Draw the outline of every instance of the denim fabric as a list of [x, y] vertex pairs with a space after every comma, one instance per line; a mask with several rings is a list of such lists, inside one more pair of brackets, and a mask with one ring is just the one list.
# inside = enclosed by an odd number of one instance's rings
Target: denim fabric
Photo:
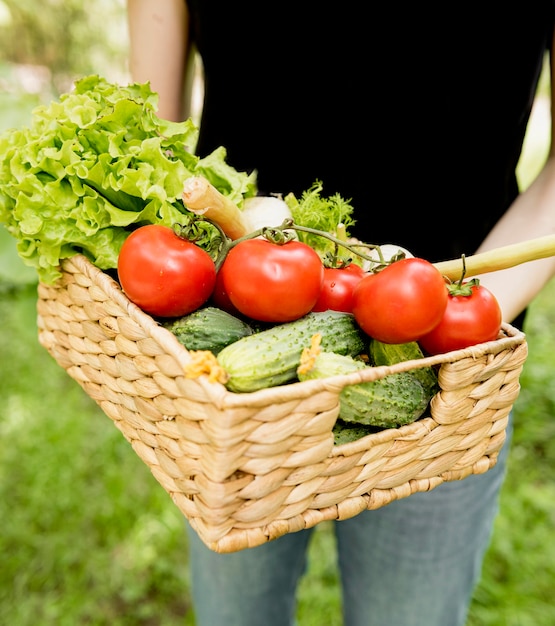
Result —
[[[444, 484], [429, 492], [415, 494], [374, 511], [366, 511], [348, 520], [334, 522], [343, 597], [344, 626], [464, 626], [473, 589], [480, 575], [482, 560], [490, 539], [494, 519], [498, 509], [498, 495], [503, 481], [509, 445], [507, 441], [494, 468], [483, 474]], [[218, 554], [206, 548], [193, 531], [189, 529], [194, 607], [197, 626], [290, 626], [295, 624], [296, 590], [299, 580], [306, 570], [306, 550], [314, 528], [287, 535], [261, 546], [229, 554]]]

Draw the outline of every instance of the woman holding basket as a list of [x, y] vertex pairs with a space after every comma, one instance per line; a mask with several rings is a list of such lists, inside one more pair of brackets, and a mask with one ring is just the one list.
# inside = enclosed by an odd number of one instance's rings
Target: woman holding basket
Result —
[[[221, 145], [226, 147], [229, 163], [238, 170], [257, 171], [260, 194], [302, 192], [320, 179], [326, 193], [348, 198], [355, 209], [352, 235], [370, 243], [395, 243], [433, 263], [555, 233], [555, 158], [552, 151], [537, 178], [523, 194], [519, 190], [515, 171], [544, 60], [551, 49], [555, 19], [555, 2], [533, 1], [509, 8], [501, 2], [485, 14], [481, 3], [471, 2], [437, 15], [437, 4], [384, 5], [362, 12], [358, 3], [301, 5], [289, 0], [270, 5], [248, 0], [236, 3], [213, 0], [128, 0], [131, 74], [135, 82], [148, 82], [159, 95], [159, 116], [180, 121], [189, 115], [185, 94], [190, 83], [193, 53], [202, 60], [204, 96], [197, 153], [202, 157]], [[494, 468], [484, 474], [471, 476], [335, 523], [345, 626], [463, 626], [491, 534], [508, 453], [507, 441]], [[295, 623], [295, 591], [307, 566], [306, 553], [313, 528], [290, 534], [262, 546], [230, 554], [213, 554], [191, 531], [190, 554], [195, 615], [200, 626], [286, 626]], [[555, 272], [555, 261], [552, 257], [480, 277], [501, 303], [505, 321], [521, 328], [527, 306]]]

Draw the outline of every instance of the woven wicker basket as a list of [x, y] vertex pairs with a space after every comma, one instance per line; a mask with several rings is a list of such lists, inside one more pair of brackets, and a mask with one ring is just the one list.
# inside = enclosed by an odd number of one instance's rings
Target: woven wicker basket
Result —
[[[207, 546], [218, 553], [238, 551], [328, 520], [341, 520], [453, 480], [485, 472], [493, 466], [505, 438], [508, 415], [520, 391], [519, 377], [528, 351], [524, 334], [505, 323], [498, 340], [467, 349], [387, 367], [367, 368], [363, 372], [266, 389], [248, 394], [235, 394], [204, 377], [187, 379], [183, 370], [192, 357], [176, 338], [127, 299], [115, 281], [80, 255], [63, 261], [63, 277], [54, 285], [39, 284], [38, 315], [39, 340], [59, 364], [111, 418]], [[334, 447], [332, 429], [339, 411], [339, 394], [343, 386], [426, 365], [438, 365], [441, 390], [432, 399], [429, 415], [408, 426], [381, 431], [350, 443]]]

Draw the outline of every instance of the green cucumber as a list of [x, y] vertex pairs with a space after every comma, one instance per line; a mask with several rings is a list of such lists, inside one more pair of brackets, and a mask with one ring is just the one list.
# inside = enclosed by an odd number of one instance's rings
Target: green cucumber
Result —
[[349, 443], [357, 440], [367, 435], [375, 433], [378, 429], [360, 424], [354, 424], [345, 422], [339, 418], [338, 418], [333, 428], [334, 441], [334, 445], [341, 445], [345, 443]]
[[[372, 364], [377, 366], [384, 365], [393, 365], [405, 361], [425, 358], [422, 350], [417, 342], [411, 342], [400, 344], [389, 344], [371, 339], [369, 346], [369, 357]], [[425, 366], [420, 368], [416, 368], [410, 372], [420, 380], [429, 393], [434, 394], [439, 390], [438, 376], [436, 370], [430, 366]]]
[[[340, 408], [339, 417], [347, 423], [385, 428], [394, 428], [411, 423], [423, 415], [433, 395], [427, 390], [415, 374], [411, 371], [391, 374], [377, 380], [345, 386], [340, 393]], [[369, 367], [364, 361], [344, 355], [323, 351], [315, 357], [311, 368], [299, 374], [300, 380], [323, 378], [351, 373]]]
[[242, 320], [216, 307], [209, 306], [197, 310], [190, 314], [176, 319], [163, 322], [164, 327], [175, 335], [179, 342], [189, 350], [207, 350], [212, 352], [216, 355], [226, 346], [242, 338], [253, 334], [254, 330], [251, 326]]
[[365, 343], [361, 332], [352, 314], [330, 311], [312, 312], [297, 320], [274, 326], [238, 340], [225, 348], [217, 355], [218, 362], [230, 377], [225, 387], [234, 392], [250, 392], [287, 383], [297, 379], [297, 371], [303, 349], [311, 344], [312, 337], [317, 334], [321, 335], [321, 343], [322, 349], [353, 356], [358, 354], [364, 349]]

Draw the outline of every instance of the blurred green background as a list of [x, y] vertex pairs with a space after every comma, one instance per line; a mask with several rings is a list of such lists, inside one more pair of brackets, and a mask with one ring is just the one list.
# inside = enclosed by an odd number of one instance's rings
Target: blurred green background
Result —
[[[0, 623], [12, 626], [167, 626], [195, 624], [190, 602], [186, 538], [181, 514], [107, 417], [97, 407], [38, 344], [36, 324], [36, 275], [18, 259], [12, 239], [0, 226], [0, 555]], [[554, 417], [555, 285], [550, 284], [531, 308], [526, 327], [531, 352], [522, 377], [522, 391], [515, 408], [516, 429], [507, 478], [492, 542], [472, 605], [468, 626], [553, 626], [555, 622], [555, 422]], [[127, 81], [125, 1], [0, 0], [0, 130], [27, 124], [33, 107], [70, 89], [74, 78], [95, 72], [115, 81]], [[335, 565], [335, 546], [330, 524], [320, 524], [310, 551], [310, 568], [299, 593], [299, 626], [340, 626], [340, 602]], [[546, 156], [550, 110], [545, 97], [550, 83], [544, 74], [519, 171], [523, 187], [528, 184]]]

